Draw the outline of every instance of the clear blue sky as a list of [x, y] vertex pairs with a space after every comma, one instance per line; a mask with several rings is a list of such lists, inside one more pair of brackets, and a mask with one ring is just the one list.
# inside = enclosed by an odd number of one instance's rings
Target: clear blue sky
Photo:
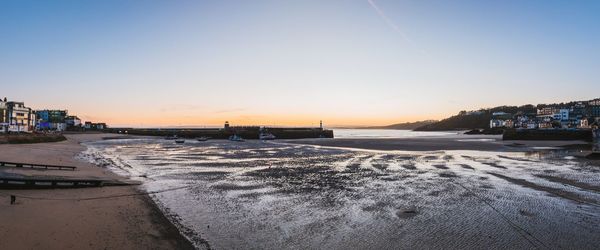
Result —
[[315, 124], [321, 119], [330, 124], [379, 124], [444, 117], [459, 111], [506, 104], [515, 105], [599, 98], [600, 60], [600, 1], [394, 1], [388, 0], [296, 1], [0, 1], [0, 95], [25, 102], [33, 108], [64, 108], [86, 119], [103, 120], [113, 124], [162, 125], [220, 124], [224, 120], [240, 123], [285, 124]]

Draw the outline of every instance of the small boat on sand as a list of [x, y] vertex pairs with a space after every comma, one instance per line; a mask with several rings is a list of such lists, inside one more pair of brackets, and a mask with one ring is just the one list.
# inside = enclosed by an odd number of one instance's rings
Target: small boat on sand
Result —
[[185, 143], [185, 140], [183, 139], [176, 139], [175, 142], [176, 143], [180, 144]]
[[164, 138], [167, 140], [177, 140], [178, 138], [178, 136], [176, 135], [171, 135], [173, 136], [168, 136]]
[[196, 138], [196, 140], [202, 142], [202, 141], [206, 141], [210, 138], [206, 137], [202, 136], [203, 137]]
[[229, 139], [230, 141], [243, 142], [245, 141], [241, 136], [237, 135], [233, 135], [229, 137]]
[[259, 135], [259, 139], [262, 140], [273, 140], [277, 138], [273, 135], [274, 134], [269, 133], [260, 133]]

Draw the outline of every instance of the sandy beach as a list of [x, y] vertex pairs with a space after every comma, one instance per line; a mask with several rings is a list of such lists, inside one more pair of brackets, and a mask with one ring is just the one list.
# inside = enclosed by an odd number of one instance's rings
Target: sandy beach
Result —
[[[0, 220], [3, 224], [0, 228], [0, 249], [194, 249], [192, 245], [160, 211], [149, 197], [133, 186], [112, 186], [110, 187], [70, 189], [22, 190], [0, 190]], [[76, 155], [86, 148], [80, 142], [100, 140], [105, 134], [67, 134], [68, 141], [53, 143], [10, 145], [6, 144], [0, 145], [0, 161], [65, 165], [78, 167], [75, 171], [19, 169], [8, 167], [0, 167], [0, 176], [23, 176], [40, 177], [57, 176], [100, 179], [122, 180], [124, 179], [104, 168], [98, 167], [77, 158]], [[16, 205], [10, 205], [9, 194], [18, 196]], [[120, 196], [113, 198], [93, 199], [94, 197]]]

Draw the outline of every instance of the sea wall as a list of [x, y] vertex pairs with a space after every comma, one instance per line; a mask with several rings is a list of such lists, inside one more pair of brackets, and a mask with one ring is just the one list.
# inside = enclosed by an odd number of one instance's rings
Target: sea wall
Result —
[[505, 129], [503, 135], [503, 140], [574, 140], [593, 141], [593, 135], [592, 130], [588, 130], [558, 129]]
[[56, 142], [63, 141], [67, 139], [61, 134], [45, 134], [23, 133], [18, 134], [0, 134], [0, 144], [22, 144], [37, 143]]
[[[111, 133], [125, 133], [126, 130], [128, 134], [134, 135], [155, 136], [171, 136], [176, 135], [182, 138], [186, 138], [209, 137], [215, 139], [227, 139], [232, 135], [236, 134], [245, 139], [259, 139], [260, 130], [257, 128], [242, 128], [220, 129], [148, 129], [126, 128], [111, 128], [104, 131]], [[317, 128], [268, 128], [267, 131], [272, 134], [278, 139], [291, 139], [314, 138], [333, 138], [334, 136], [333, 131]]]

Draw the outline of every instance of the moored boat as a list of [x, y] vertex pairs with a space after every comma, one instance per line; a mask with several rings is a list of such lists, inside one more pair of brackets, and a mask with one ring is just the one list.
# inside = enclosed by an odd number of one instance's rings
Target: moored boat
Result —
[[233, 135], [229, 137], [229, 140], [232, 141], [242, 142], [245, 141], [241, 136], [237, 135]]
[[262, 140], [273, 140], [277, 138], [273, 135], [274, 134], [269, 133], [260, 133], [259, 135], [259, 139]]
[[183, 139], [176, 139], [175, 142], [176, 143], [180, 144], [185, 143], [185, 140]]

